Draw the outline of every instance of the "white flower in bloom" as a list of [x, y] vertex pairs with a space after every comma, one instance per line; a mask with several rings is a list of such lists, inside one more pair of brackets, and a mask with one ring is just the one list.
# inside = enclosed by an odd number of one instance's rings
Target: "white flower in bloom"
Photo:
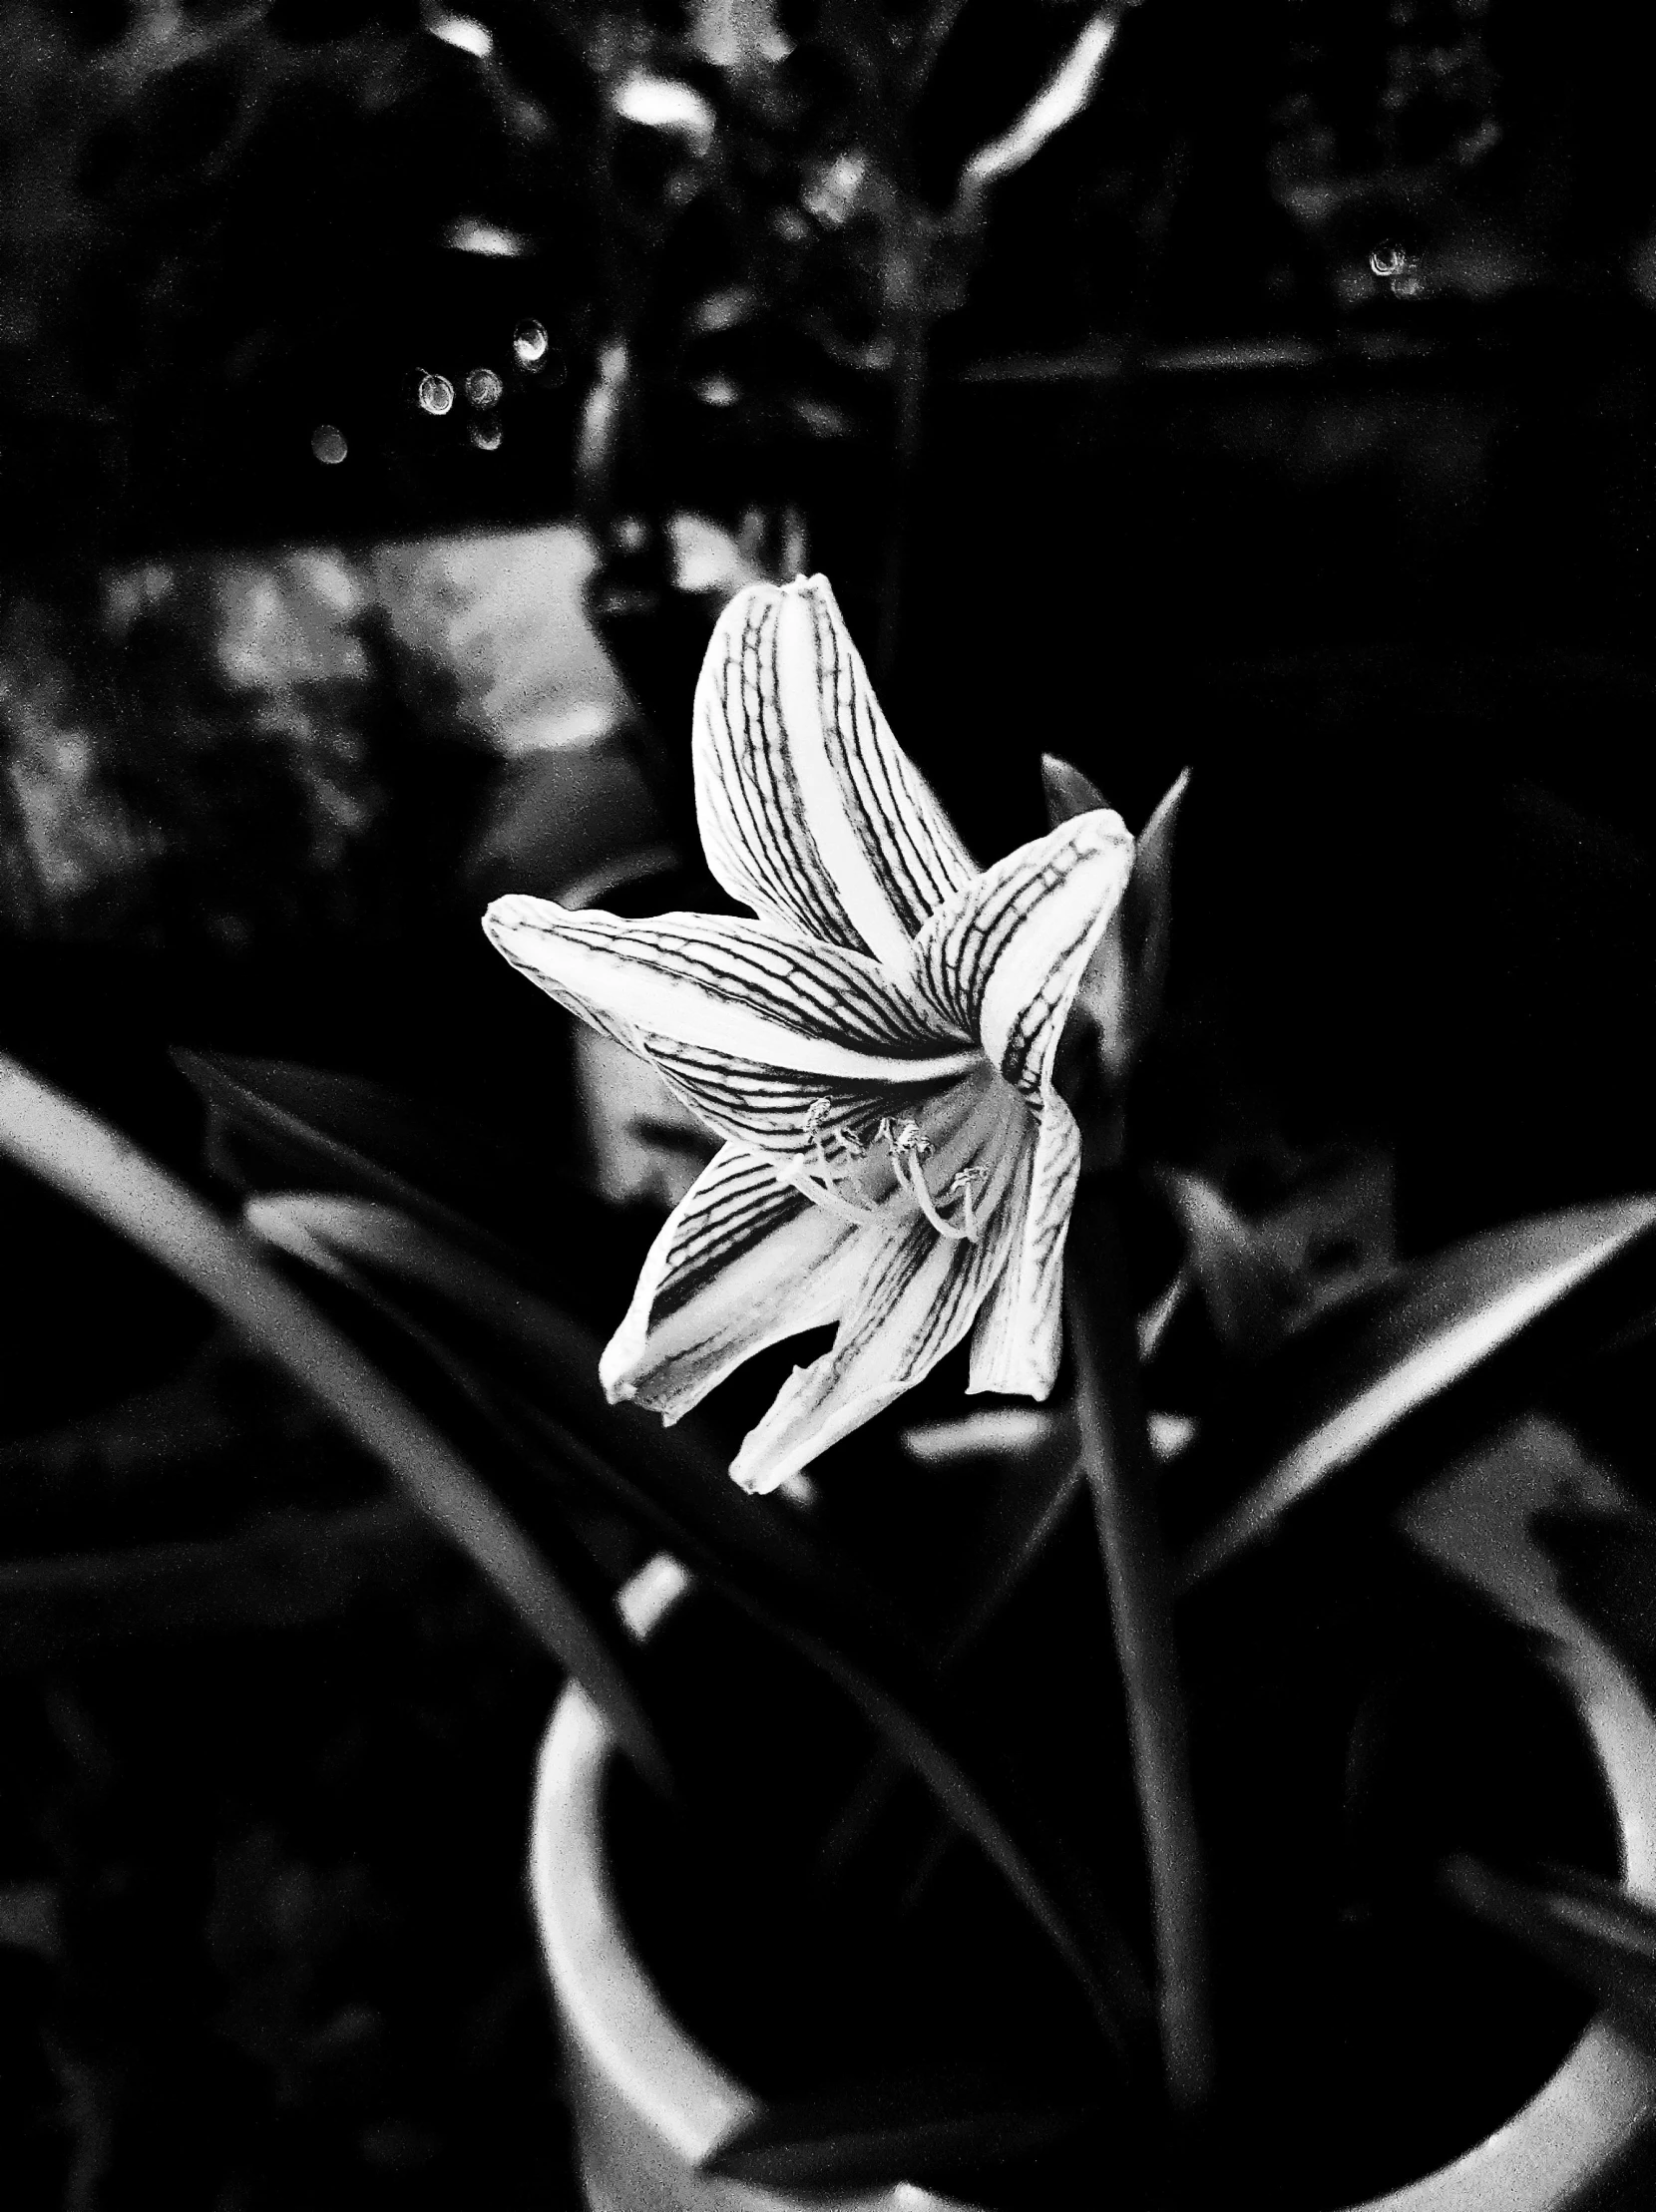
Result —
[[720, 616], [697, 687], [693, 743], [699, 828], [711, 873], [757, 920], [682, 913], [633, 922], [518, 896], [495, 902], [484, 923], [497, 948], [561, 1003], [643, 1056], [726, 1142], [661, 1230], [601, 1369], [611, 1399], [632, 1398], [673, 1420], [760, 1348], [819, 1324], [838, 1324], [832, 1349], [791, 1376], [731, 1467], [744, 1487], [767, 1491], [896, 1399], [972, 1331], [971, 1390], [1047, 1396], [1059, 1361], [1062, 1257], [1080, 1155], [1076, 1123], [1051, 1083], [1054, 1052], [1078, 982], [1127, 883], [1134, 847], [1117, 815], [1097, 808], [979, 872], [887, 726], [825, 578], [744, 590]]

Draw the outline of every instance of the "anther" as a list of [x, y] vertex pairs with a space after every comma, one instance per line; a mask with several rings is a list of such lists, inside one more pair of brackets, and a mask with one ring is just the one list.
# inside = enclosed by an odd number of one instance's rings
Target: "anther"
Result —
[[[813, 1102], [804, 1115], [803, 1130], [806, 1138], [812, 1142], [816, 1172], [825, 1184], [831, 1186], [843, 1180], [850, 1171], [837, 1167], [829, 1160], [822, 1128], [823, 1122], [833, 1109], [831, 1099], [824, 1097]], [[861, 1157], [861, 1147], [853, 1135], [847, 1142], [847, 1133], [842, 1130], [828, 1133], [853, 1160]]]
[[894, 1152], [901, 1155], [906, 1153], [915, 1159], [924, 1159], [933, 1152], [934, 1146], [924, 1136], [915, 1120], [907, 1119], [899, 1126], [892, 1141]]
[[[971, 1234], [969, 1229], [956, 1227], [945, 1221], [938, 1211], [929, 1191], [920, 1163], [919, 1146], [906, 1149], [906, 1161], [909, 1183], [923, 1214], [939, 1234], [954, 1241], [965, 1241]], [[933, 1149], [927, 1144], [926, 1151]]]
[[963, 1226], [960, 1233], [967, 1241], [978, 1242], [981, 1234], [975, 1220], [973, 1192], [975, 1184], [984, 1179], [987, 1171], [981, 1168], [969, 1168], [961, 1171], [954, 1178], [949, 1188], [949, 1196], [959, 1196], [962, 1201]]
[[[821, 1125], [832, 1110], [832, 1100], [824, 1096], [812, 1102], [803, 1116], [803, 1133], [812, 1146], [812, 1160], [773, 1164], [780, 1180], [843, 1218], [860, 1221], [875, 1218], [875, 1208], [857, 1205], [841, 1196], [835, 1186], [846, 1179], [851, 1170], [834, 1167], [828, 1158]], [[854, 1159], [862, 1156], [860, 1142], [843, 1131], [831, 1132]]]

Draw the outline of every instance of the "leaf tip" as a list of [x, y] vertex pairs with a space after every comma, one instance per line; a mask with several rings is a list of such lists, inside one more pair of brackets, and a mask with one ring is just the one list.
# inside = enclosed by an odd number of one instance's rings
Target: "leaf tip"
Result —
[[1094, 782], [1071, 763], [1056, 754], [1042, 754], [1040, 767], [1049, 827], [1055, 829], [1065, 822], [1083, 814], [1107, 809], [1107, 801]]

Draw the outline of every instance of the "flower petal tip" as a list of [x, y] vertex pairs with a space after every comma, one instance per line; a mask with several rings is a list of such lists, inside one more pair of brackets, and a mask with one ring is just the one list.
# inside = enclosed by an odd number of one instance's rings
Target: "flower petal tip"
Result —
[[527, 926], [546, 926], [549, 921], [564, 912], [556, 903], [522, 894], [510, 894], [494, 899], [486, 909], [482, 918], [483, 931], [498, 948], [511, 932]]

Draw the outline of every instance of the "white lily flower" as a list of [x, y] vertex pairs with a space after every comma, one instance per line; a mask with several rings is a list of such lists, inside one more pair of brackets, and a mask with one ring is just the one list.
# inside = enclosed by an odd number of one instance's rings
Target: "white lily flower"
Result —
[[674, 1420], [760, 1348], [818, 1325], [838, 1323], [832, 1349], [791, 1375], [730, 1470], [747, 1489], [767, 1492], [909, 1389], [974, 1328], [969, 1390], [1046, 1397], [1059, 1364], [1062, 1257], [1080, 1157], [1078, 1128], [1052, 1083], [1053, 1055], [1079, 979], [1126, 887], [1134, 847], [1117, 815], [1094, 809], [979, 872], [886, 723], [825, 578], [743, 590], [719, 618], [696, 690], [693, 748], [699, 828], [711, 873], [756, 919], [678, 913], [635, 922], [520, 896], [496, 901], [484, 923], [495, 946], [559, 1002], [644, 1057], [726, 1142], [661, 1230], [600, 1371], [611, 1400], [635, 1399]]

